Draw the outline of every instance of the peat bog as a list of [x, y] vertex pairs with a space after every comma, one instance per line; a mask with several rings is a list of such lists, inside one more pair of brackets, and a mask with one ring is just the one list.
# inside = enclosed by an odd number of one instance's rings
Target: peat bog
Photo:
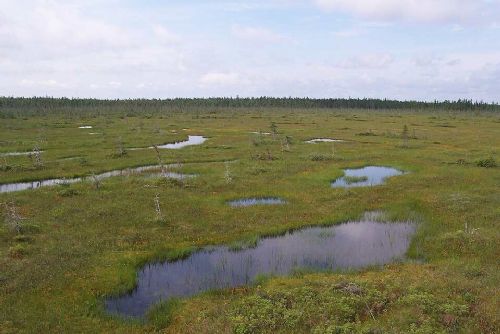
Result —
[[[319, 108], [167, 108], [161, 103], [146, 109], [138, 102], [111, 102], [101, 109], [97, 100], [85, 107], [43, 108], [27, 106], [27, 99], [16, 109], [0, 108], [0, 151], [25, 154], [0, 156], [0, 332], [13, 333], [107, 332], [124, 333], [162, 332], [171, 333], [358, 333], [381, 332], [447, 333], [498, 332], [498, 247], [500, 236], [498, 226], [500, 120], [497, 113], [487, 111], [469, 112], [444, 109], [366, 110]], [[316, 145], [303, 142], [310, 139], [343, 139], [346, 143], [318, 141]], [[170, 149], [148, 149], [154, 143], [171, 143]], [[363, 212], [384, 211], [384, 217], [368, 215], [359, 220]], [[46, 186], [42, 191], [15, 191]], [[273, 135], [252, 135], [249, 131], [267, 132]], [[370, 133], [365, 142], [360, 140], [359, 133]], [[90, 123], [95, 130], [77, 129]], [[145, 147], [138, 152], [127, 146]], [[204, 134], [193, 139], [187, 134]], [[94, 130], [102, 135], [89, 135]]]

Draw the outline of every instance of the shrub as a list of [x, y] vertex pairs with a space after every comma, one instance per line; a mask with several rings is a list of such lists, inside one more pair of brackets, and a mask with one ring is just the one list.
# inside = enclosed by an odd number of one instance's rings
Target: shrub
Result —
[[489, 158], [477, 161], [476, 164], [479, 167], [488, 168], [492, 168], [497, 167], [497, 164], [495, 160], [491, 157]]
[[17, 244], [9, 248], [9, 256], [13, 258], [22, 258], [27, 252], [27, 246], [26, 246], [22, 244]]
[[80, 193], [76, 190], [71, 188], [64, 188], [58, 191], [58, 195], [62, 197], [70, 197], [78, 195]]
[[371, 131], [373, 130], [370, 130], [368, 131], [355, 134], [358, 136], [377, 136], [376, 134]]
[[318, 153], [315, 153], [310, 155], [310, 160], [313, 161], [330, 161], [334, 159], [335, 158], [331, 155]]

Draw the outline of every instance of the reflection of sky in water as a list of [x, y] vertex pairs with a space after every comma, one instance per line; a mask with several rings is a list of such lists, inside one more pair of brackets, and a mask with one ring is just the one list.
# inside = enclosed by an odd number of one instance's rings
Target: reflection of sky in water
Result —
[[[29, 151], [25, 152], [10, 152], [0, 153], [0, 156], [16, 156], [29, 155], [35, 153], [32, 151]], [[39, 153], [43, 153], [45, 151], [39, 151]]]
[[343, 224], [337, 226], [308, 228], [288, 233], [283, 236], [263, 238], [256, 247], [233, 252], [226, 247], [214, 247], [194, 253], [186, 259], [173, 262], [156, 263], [147, 265], [138, 273], [138, 285], [133, 292], [121, 297], [111, 298], [106, 301], [106, 308], [110, 312], [128, 316], [142, 316], [153, 303], [170, 298], [190, 296], [206, 290], [239, 286], [250, 283], [259, 274], [285, 275], [298, 268], [307, 268], [319, 270], [354, 269], [372, 265], [381, 265], [404, 256], [415, 228], [411, 223], [380, 223], [364, 221]]
[[332, 182], [331, 186], [335, 188], [336, 187], [346, 187], [344, 188], [354, 187], [371, 186], [376, 185], [383, 184], [386, 178], [393, 176], [401, 175], [404, 173], [394, 168], [386, 167], [371, 166], [357, 169], [344, 169], [344, 176], [357, 177], [362, 177], [366, 176], [368, 178], [366, 181], [356, 182], [349, 184], [345, 181], [344, 177], [341, 177], [333, 182]]
[[188, 146], [195, 145], [199, 145], [203, 143], [208, 139], [202, 136], [193, 136], [189, 135], [187, 141], [184, 141], [167, 144], [163, 145], [159, 145], [158, 148], [165, 149], [179, 149]]
[[244, 207], [258, 205], [275, 205], [284, 204], [287, 202], [282, 199], [278, 198], [248, 198], [244, 199], [241, 199], [228, 202], [229, 205], [233, 207]]
[[305, 142], [307, 143], [314, 143], [331, 142], [344, 142], [344, 140], [328, 138], [318, 138], [314, 139], [311, 140]]
[[[0, 184], [0, 193], [18, 191], [30, 189], [34, 189], [45, 186], [52, 186], [60, 184], [70, 184], [86, 180], [90, 180], [94, 177], [77, 177], [79, 178], [57, 179], [52, 179], [37, 181], [17, 183]], [[151, 170], [159, 169], [159, 165], [152, 165], [150, 166], [145, 166], [127, 169], [110, 171], [96, 175], [96, 178], [100, 180], [111, 177], [116, 176], [126, 175], [134, 173], [139, 173]], [[162, 173], [163, 177], [181, 179], [193, 177], [196, 175], [190, 174], [183, 174], [172, 172]], [[178, 165], [169, 165], [173, 167]]]

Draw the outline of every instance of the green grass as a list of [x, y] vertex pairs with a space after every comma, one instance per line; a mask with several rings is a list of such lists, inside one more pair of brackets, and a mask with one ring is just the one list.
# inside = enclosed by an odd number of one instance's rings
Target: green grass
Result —
[[[164, 163], [185, 162], [173, 170], [199, 176], [179, 182], [140, 175], [121, 176], [105, 179], [97, 190], [91, 181], [0, 195], [0, 203], [13, 202], [23, 217], [19, 234], [2, 224], [0, 228], [0, 333], [71, 332], [117, 332], [137, 333], [161, 330], [173, 333], [316, 333], [359, 332], [468, 333], [472, 332], [495, 333], [499, 327], [497, 290], [500, 279], [498, 266], [500, 175], [498, 168], [486, 162], [485, 168], [475, 165], [480, 160], [499, 161], [500, 119], [495, 113], [474, 114], [442, 112], [309, 110], [227, 109], [219, 111], [176, 112], [144, 117], [99, 113], [89, 116], [75, 114], [2, 119], [0, 123], [0, 152], [26, 151], [41, 143], [43, 167], [35, 167], [27, 156], [0, 157], [0, 183], [87, 175], [117, 169], [158, 163], [154, 150], [128, 150], [126, 155], [113, 158], [119, 137], [126, 147], [138, 147], [185, 139], [189, 133], [210, 137], [204, 145], [161, 151]], [[311, 273], [262, 279], [250, 286], [209, 293], [154, 307], [149, 321], [130, 321], [105, 314], [103, 298], [129, 291], [134, 288], [137, 270], [147, 262], [182, 258], [207, 245], [229, 245], [236, 248], [251, 247], [262, 237], [306, 226], [338, 223], [359, 218], [365, 211], [384, 211], [389, 219], [419, 221], [419, 228], [408, 252], [411, 261], [350, 273]], [[368, 165], [391, 166], [411, 173], [387, 179], [384, 185], [369, 188], [331, 189], [330, 181], [342, 176], [342, 169]], [[227, 200], [248, 197], [281, 197], [289, 203], [282, 206], [256, 206], [237, 210], [226, 205]], [[313, 155], [332, 157], [332, 145], [303, 143], [308, 138], [338, 137], [348, 141], [335, 144], [335, 159], [312, 159]], [[399, 133], [405, 124], [419, 139], [408, 138], [409, 149], [400, 148], [401, 139], [377, 134]], [[259, 138], [248, 132], [269, 128], [275, 122], [279, 135]], [[154, 197], [158, 192], [164, 221], [156, 222]], [[359, 286], [364, 293], [354, 295], [342, 287], [349, 283]], [[289, 151], [283, 151], [280, 141], [285, 135], [292, 138]], [[226, 161], [230, 160], [232, 183], [225, 182]], [[95, 128], [88, 130], [77, 128], [88, 124]]]

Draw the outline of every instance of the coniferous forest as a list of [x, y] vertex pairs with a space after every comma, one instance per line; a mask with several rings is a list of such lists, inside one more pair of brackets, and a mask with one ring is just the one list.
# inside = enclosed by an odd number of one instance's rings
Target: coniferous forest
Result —
[[37, 97], [26, 98], [22, 97], [0, 97], [0, 117], [7, 117], [19, 114], [39, 114], [86, 112], [98, 111], [99, 113], [114, 111], [125, 111], [132, 114], [146, 112], [150, 113], [166, 111], [178, 111], [220, 108], [250, 108], [255, 109], [264, 108], [321, 109], [349, 109], [382, 110], [438, 111], [500, 111], [500, 105], [496, 103], [490, 103], [465, 99], [427, 102], [423, 101], [402, 101], [386, 99], [356, 98], [319, 98], [265, 97], [246, 98], [234, 97], [186, 98], [154, 99], [101, 99]]

